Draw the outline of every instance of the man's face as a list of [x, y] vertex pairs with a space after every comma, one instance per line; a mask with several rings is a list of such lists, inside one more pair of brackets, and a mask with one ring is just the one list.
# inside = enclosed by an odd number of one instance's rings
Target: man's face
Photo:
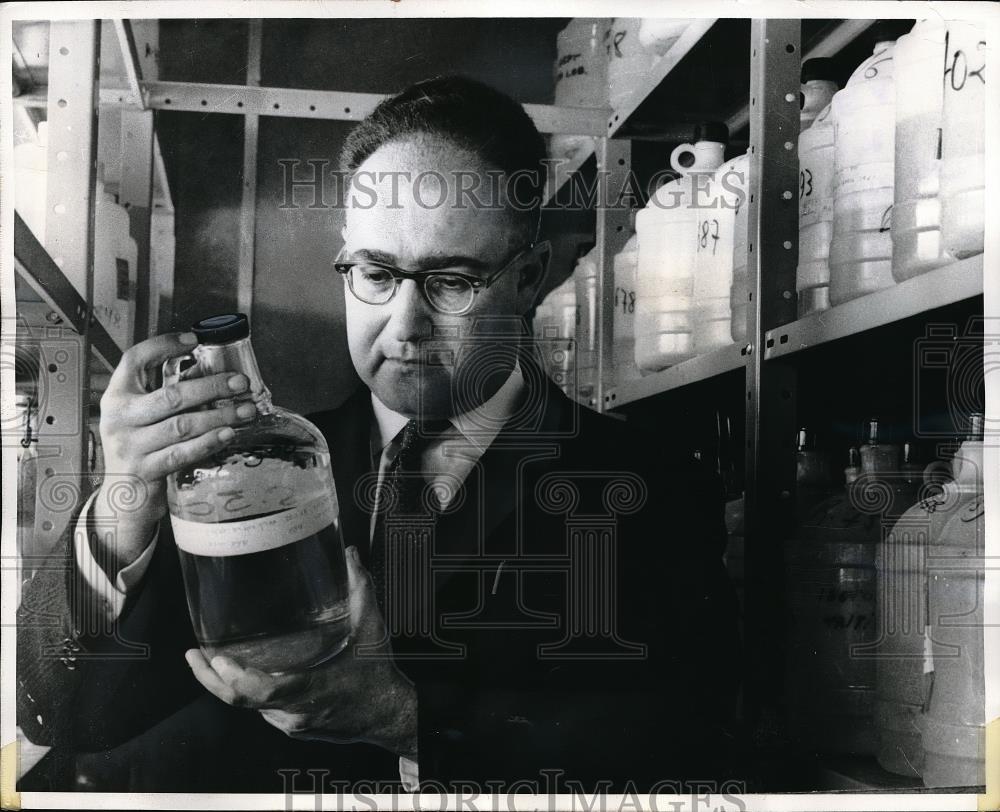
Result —
[[[390, 302], [378, 305], [363, 303], [345, 287], [347, 335], [352, 360], [360, 377], [385, 405], [407, 416], [444, 417], [468, 409], [488, 399], [504, 381], [512, 368], [521, 316], [531, 305], [544, 268], [531, 254], [476, 294], [472, 309], [462, 315], [441, 314], [428, 302], [418, 281], [404, 278]], [[510, 211], [493, 206], [455, 205], [458, 173], [485, 173], [488, 168], [474, 155], [436, 137], [421, 136], [382, 146], [357, 169], [358, 186], [375, 188], [375, 202], [367, 192], [355, 191], [353, 204], [348, 208], [344, 233], [346, 259], [374, 259], [409, 271], [450, 270], [486, 278], [528, 244]], [[499, 329], [510, 337], [491, 340], [472, 339], [474, 326], [487, 316], [494, 336]]]

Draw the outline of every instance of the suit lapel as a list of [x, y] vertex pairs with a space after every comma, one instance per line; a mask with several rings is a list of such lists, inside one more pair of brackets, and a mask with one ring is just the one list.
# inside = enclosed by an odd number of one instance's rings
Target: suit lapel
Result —
[[561, 442], [570, 422], [570, 410], [576, 406], [548, 377], [534, 359], [521, 358], [525, 382], [524, 404], [506, 424], [483, 454], [463, 484], [464, 499], [460, 508], [441, 516], [438, 523], [436, 552], [465, 557], [474, 557], [481, 554], [498, 555], [514, 555], [518, 552], [507, 544], [513, 539], [503, 539], [491, 544], [493, 533], [515, 510], [520, 493], [520, 466], [526, 458], [535, 457], [555, 459], [561, 455]]

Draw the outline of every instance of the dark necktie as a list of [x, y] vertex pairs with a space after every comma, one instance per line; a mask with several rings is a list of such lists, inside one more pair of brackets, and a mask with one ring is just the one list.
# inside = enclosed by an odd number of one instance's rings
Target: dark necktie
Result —
[[[401, 572], [400, 561], [413, 558], [402, 554], [406, 552], [404, 545], [425, 545], [428, 541], [427, 537], [436, 519], [438, 504], [424, 477], [421, 468], [421, 458], [428, 445], [436, 440], [449, 425], [448, 420], [432, 421], [419, 421], [411, 418], [400, 432], [400, 446], [397, 455], [387, 466], [379, 495], [379, 507], [372, 537], [371, 568], [379, 608], [386, 612], [387, 596], [392, 595], [394, 600], [400, 592], [400, 578], [419, 574]], [[429, 556], [429, 549], [424, 549], [424, 554]]]

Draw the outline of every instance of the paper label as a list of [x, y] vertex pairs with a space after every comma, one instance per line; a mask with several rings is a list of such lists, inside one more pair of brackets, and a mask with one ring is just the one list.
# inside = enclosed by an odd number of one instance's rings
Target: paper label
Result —
[[171, 524], [176, 544], [181, 550], [195, 555], [219, 557], [250, 554], [278, 548], [299, 541], [317, 533], [337, 521], [337, 505], [328, 494], [322, 494], [294, 508], [257, 518], [224, 522], [195, 522], [171, 515]]

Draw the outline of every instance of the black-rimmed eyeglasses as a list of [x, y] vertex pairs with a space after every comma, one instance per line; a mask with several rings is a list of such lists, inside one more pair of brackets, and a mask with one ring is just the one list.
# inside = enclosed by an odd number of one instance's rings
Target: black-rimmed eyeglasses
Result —
[[535, 248], [536, 244], [532, 243], [519, 251], [499, 269], [484, 278], [452, 270], [408, 271], [389, 264], [366, 259], [356, 260], [344, 260], [339, 255], [333, 264], [336, 271], [346, 276], [349, 288], [354, 296], [362, 302], [373, 305], [387, 304], [393, 297], [403, 279], [412, 279], [420, 284], [426, 300], [439, 312], [450, 315], [462, 315], [473, 306], [477, 293], [488, 288], [502, 275]]

